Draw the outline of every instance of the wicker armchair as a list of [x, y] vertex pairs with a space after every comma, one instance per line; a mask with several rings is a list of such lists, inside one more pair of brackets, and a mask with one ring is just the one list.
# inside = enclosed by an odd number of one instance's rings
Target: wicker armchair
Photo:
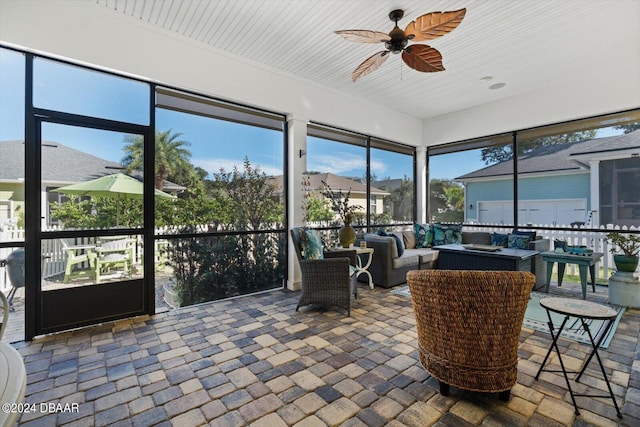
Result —
[[310, 305], [335, 306], [345, 309], [350, 317], [351, 293], [357, 298], [357, 289], [355, 275], [351, 273], [350, 265], [355, 267], [356, 259], [356, 251], [324, 251], [324, 259], [304, 259], [300, 242], [300, 229], [291, 229], [290, 233], [301, 270], [302, 277], [301, 286], [301, 296], [296, 311], [303, 306]]
[[440, 384], [440, 393], [446, 396], [449, 392], [449, 385], [462, 389], [483, 392], [499, 392], [502, 400], [508, 401], [511, 389], [517, 379], [517, 371], [519, 336], [530, 293], [536, 278], [531, 272], [501, 271], [422, 270], [410, 271], [407, 275], [417, 326], [420, 360], [423, 366]]

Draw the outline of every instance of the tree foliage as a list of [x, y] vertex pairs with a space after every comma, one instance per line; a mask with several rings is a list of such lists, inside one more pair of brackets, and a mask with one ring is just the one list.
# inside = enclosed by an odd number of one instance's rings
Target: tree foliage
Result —
[[[249, 159], [245, 158], [242, 171], [236, 168], [228, 172], [223, 169], [213, 175], [213, 180], [209, 183], [212, 193], [210, 197], [198, 197], [179, 199], [177, 203], [183, 203], [189, 215], [206, 221], [212, 231], [231, 231], [239, 234], [195, 237], [172, 240], [169, 250], [169, 264], [173, 267], [178, 297], [183, 306], [271, 288], [284, 278], [284, 258], [285, 236], [278, 232], [254, 233], [245, 233], [245, 231], [256, 231], [279, 227], [283, 221], [283, 206], [274, 195], [275, 188], [266, 175], [258, 169], [251, 166]], [[198, 233], [192, 225], [185, 225], [179, 230], [183, 234]]]
[[393, 219], [400, 220], [407, 220], [412, 217], [413, 201], [413, 180], [409, 179], [405, 176], [398, 187], [390, 190], [390, 194], [384, 198], [385, 211], [390, 213]]
[[451, 180], [445, 179], [432, 179], [429, 186], [430, 190], [429, 209], [430, 207], [430, 219], [435, 221], [448, 222], [462, 222], [464, 219], [464, 191], [461, 185]]
[[[553, 145], [569, 143], [592, 139], [596, 137], [596, 130], [586, 130], [588, 131], [575, 132], [544, 137], [526, 141], [518, 141], [517, 146], [517, 155], [521, 156], [541, 148]], [[486, 147], [481, 150], [481, 157], [485, 164], [492, 164], [509, 160], [513, 158], [512, 144]]]
[[627, 134], [637, 130], [640, 129], [640, 122], [635, 122], [637, 123], [632, 123], [623, 125], [615, 126], [615, 129], [622, 130], [624, 134]]
[[[197, 177], [193, 166], [189, 162], [191, 154], [185, 147], [190, 145], [189, 141], [180, 140], [181, 133], [173, 133], [171, 129], [165, 131], [156, 131], [155, 140], [155, 165], [154, 169], [155, 185], [156, 188], [162, 190], [164, 180], [170, 180], [181, 185], [189, 185], [193, 184], [191, 180]], [[124, 149], [126, 154], [121, 162], [129, 174], [135, 171], [141, 172], [144, 171], [144, 140], [142, 136], [134, 135], [127, 135], [124, 139], [125, 144]]]

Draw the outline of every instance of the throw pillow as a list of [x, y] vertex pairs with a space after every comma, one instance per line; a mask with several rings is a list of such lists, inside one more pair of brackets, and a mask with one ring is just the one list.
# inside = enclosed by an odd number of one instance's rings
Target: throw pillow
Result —
[[494, 233], [492, 233], [491, 242], [490, 244], [493, 245], [498, 246], [507, 247], [508, 243], [508, 234]]
[[402, 256], [404, 252], [405, 248], [402, 240], [396, 235], [392, 233], [387, 233], [383, 230], [379, 230], [377, 234], [380, 236], [393, 237], [396, 243], [397, 250], [398, 254], [398, 257]]
[[528, 249], [528, 246], [531, 240], [531, 236], [516, 234], [508, 234], [508, 248], [521, 249]]
[[536, 240], [536, 232], [534, 231], [525, 231], [515, 230], [515, 229], [510, 233], [512, 234], [528, 236], [529, 236], [531, 241]]
[[428, 248], [432, 246], [433, 240], [433, 231], [429, 224], [424, 224], [414, 223], [414, 229], [416, 237], [416, 243], [415, 248]]
[[432, 224], [433, 232], [433, 246], [452, 244], [462, 244], [462, 224], [450, 224], [448, 225], [440, 224]]
[[322, 241], [319, 236], [315, 234], [312, 230], [304, 230], [300, 232], [300, 239], [301, 247], [304, 259], [324, 259], [323, 249], [323, 245]]
[[403, 234], [403, 241], [406, 249], [415, 249], [416, 247], [416, 234], [412, 231], [405, 231], [401, 234]]

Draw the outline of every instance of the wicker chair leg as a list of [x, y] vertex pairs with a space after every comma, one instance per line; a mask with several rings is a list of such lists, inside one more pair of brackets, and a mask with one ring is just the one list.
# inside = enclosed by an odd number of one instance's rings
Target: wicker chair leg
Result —
[[507, 402], [510, 400], [510, 393], [511, 389], [500, 392], [500, 400]]
[[449, 384], [439, 381], [439, 384], [440, 394], [444, 396], [449, 396], [450, 388]]

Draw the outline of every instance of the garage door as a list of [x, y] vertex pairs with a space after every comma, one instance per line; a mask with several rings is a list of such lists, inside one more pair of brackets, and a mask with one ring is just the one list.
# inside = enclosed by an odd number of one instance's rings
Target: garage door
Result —
[[[520, 224], [526, 224], [556, 226], [569, 225], [573, 222], [586, 220], [587, 212], [587, 203], [586, 199], [563, 199], [561, 200], [536, 200], [520, 201], [518, 215]], [[480, 223], [491, 224], [513, 224], [513, 203], [509, 201], [484, 201], [478, 203], [478, 219]]]

